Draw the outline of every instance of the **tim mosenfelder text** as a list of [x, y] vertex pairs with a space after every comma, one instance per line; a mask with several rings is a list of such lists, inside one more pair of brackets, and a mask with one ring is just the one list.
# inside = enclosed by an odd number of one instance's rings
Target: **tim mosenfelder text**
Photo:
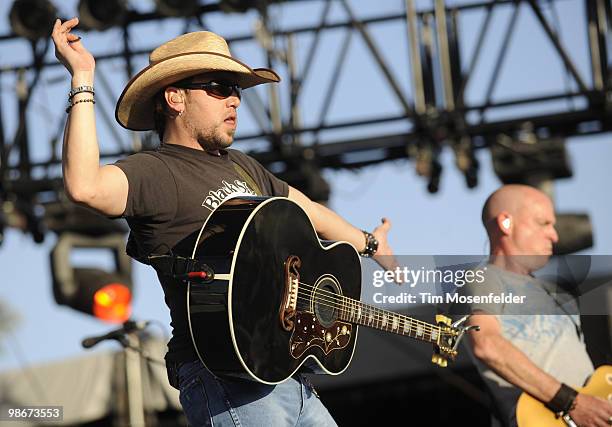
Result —
[[398, 295], [385, 295], [382, 293], [374, 293], [373, 297], [373, 301], [378, 304], [414, 304], [418, 303], [425, 304], [447, 304], [451, 303], [468, 304], [524, 304], [526, 296], [522, 295], [516, 295], [512, 293], [499, 293], [501, 294], [490, 293], [487, 295], [461, 295], [457, 293], [447, 293], [443, 295], [437, 295], [426, 292], [421, 292], [417, 294], [411, 294], [404, 292]]

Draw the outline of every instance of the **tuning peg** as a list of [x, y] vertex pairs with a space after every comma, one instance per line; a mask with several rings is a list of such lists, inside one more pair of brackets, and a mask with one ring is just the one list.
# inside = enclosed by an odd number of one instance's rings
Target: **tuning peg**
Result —
[[443, 315], [439, 314], [438, 313], [435, 317], [435, 320], [438, 325], [441, 324], [449, 326], [451, 326], [451, 319]]
[[432, 357], [432, 363], [444, 368], [447, 367], [448, 363], [448, 362], [445, 358], [438, 354], [433, 354]]

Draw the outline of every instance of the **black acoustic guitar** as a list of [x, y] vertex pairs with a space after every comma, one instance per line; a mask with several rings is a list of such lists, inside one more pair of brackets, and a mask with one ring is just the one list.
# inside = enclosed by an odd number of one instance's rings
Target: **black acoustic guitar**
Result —
[[352, 358], [360, 325], [408, 336], [434, 344], [433, 362], [443, 366], [456, 356], [458, 342], [466, 329], [438, 315], [434, 325], [365, 304], [360, 302], [361, 272], [359, 256], [353, 246], [345, 242], [320, 242], [305, 212], [295, 203], [285, 198], [244, 197], [231, 199], [220, 205], [209, 217], [199, 233], [192, 257], [211, 268], [215, 276], [210, 280], [188, 282], [188, 307], [190, 331], [198, 356], [212, 373], [245, 372], [257, 381], [268, 384], [279, 384], [298, 370], [338, 375], [347, 368]]

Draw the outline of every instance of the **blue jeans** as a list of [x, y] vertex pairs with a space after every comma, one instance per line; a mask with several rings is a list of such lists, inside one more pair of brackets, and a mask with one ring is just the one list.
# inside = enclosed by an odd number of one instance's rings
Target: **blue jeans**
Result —
[[180, 402], [191, 427], [210, 426], [314, 426], [320, 427], [336, 426], [335, 422], [316, 394], [309, 381], [301, 375], [297, 374], [280, 384], [273, 386], [260, 383], [247, 379], [230, 377], [214, 377], [199, 360], [178, 365], [178, 382], [180, 393]]

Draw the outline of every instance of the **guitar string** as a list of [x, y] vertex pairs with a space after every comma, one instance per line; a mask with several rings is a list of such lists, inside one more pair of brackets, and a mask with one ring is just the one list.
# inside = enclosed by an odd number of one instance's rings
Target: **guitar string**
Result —
[[[435, 340], [433, 331], [437, 329], [439, 335], [443, 334], [439, 327], [427, 328], [421, 328], [419, 331], [419, 325], [413, 325], [410, 319], [405, 320], [401, 318], [397, 318], [397, 327], [393, 329], [393, 319], [389, 318], [385, 321], [384, 317], [376, 316], [372, 316], [371, 320], [363, 320], [362, 326], [372, 326], [374, 322], [379, 322], [378, 329], [392, 331], [397, 330], [409, 335], [414, 333], [417, 338], [421, 335], [425, 336], [429, 335], [431, 340]], [[297, 298], [305, 303], [307, 309], [309, 305], [310, 299], [303, 297], [299, 297]], [[347, 318], [342, 320], [346, 320], [350, 322], [351, 316], [347, 316]], [[319, 305], [325, 305], [324, 303]]]
[[[420, 325], [425, 331], [430, 332], [436, 328], [440, 334], [442, 329], [438, 326], [435, 326], [425, 322], [389, 311], [366, 305], [356, 300], [340, 301], [340, 306], [333, 304], [339, 302], [328, 299], [319, 298], [319, 300], [332, 303], [332, 305], [328, 304], [320, 304], [322, 305], [335, 308], [339, 308], [348, 312], [353, 302], [364, 306], [369, 311], [374, 311], [374, 316], [376, 321], [384, 322], [385, 315], [388, 317], [399, 317], [399, 320], [405, 323], [410, 322], [412, 327], [412, 323], [417, 323], [417, 326], [413, 327], [417, 330]], [[313, 286], [303, 283], [302, 284], [306, 287], [311, 287]], [[333, 295], [338, 297], [338, 294], [332, 294]], [[345, 298], [347, 297], [339, 296], [341, 298]], [[299, 289], [298, 291], [298, 299], [299, 297]], [[312, 291], [310, 295], [314, 295]]]
[[[428, 327], [430, 331], [437, 328], [441, 333], [441, 328], [438, 326], [432, 325], [426, 322], [415, 319], [386, 310], [370, 306], [361, 302], [326, 290], [321, 289], [317, 292], [332, 298], [324, 301], [333, 303], [336, 302], [340, 303], [344, 307], [350, 307], [351, 304], [356, 303], [368, 309], [377, 311], [387, 315], [396, 316], [400, 316], [400, 319], [404, 318], [408, 321], [417, 323], [424, 327], [427, 331]], [[315, 286], [302, 282], [297, 282], [307, 288], [312, 288], [311, 296], [314, 292]], [[379, 319], [383, 318], [381, 314], [376, 313]], [[336, 301], [333, 301], [335, 297]]]
[[[404, 326], [402, 329], [406, 329], [405, 326], [409, 325], [409, 330], [418, 332], [420, 325], [422, 330], [431, 336], [433, 331], [436, 330], [441, 334], [442, 332], [440, 327], [431, 325], [418, 319], [414, 319], [388, 311], [372, 307], [366, 306], [370, 312], [374, 309], [383, 313], [381, 314], [375, 312], [370, 323], [375, 321], [387, 324], [393, 324], [393, 318], [396, 318], [400, 324]], [[332, 304], [319, 303], [319, 305], [338, 309], [347, 313], [349, 319], [355, 316], [348, 315], [351, 306], [347, 304], [340, 303], [339, 305], [331, 300]], [[310, 302], [310, 297], [301, 296], [298, 290], [298, 300], [300, 298], [304, 301]], [[329, 300], [325, 300], [322, 298], [318, 298], [319, 301], [331, 302]], [[311, 291], [310, 296], [314, 295]], [[384, 319], [386, 314], [387, 320]], [[413, 325], [413, 323], [417, 323], [417, 325]], [[313, 298], [317, 299], [316, 296]], [[304, 284], [306, 286], [310, 285]]]
[[399, 319], [395, 326], [392, 320], [387, 320], [387, 322], [383, 319], [379, 319], [363, 320], [362, 323], [356, 322], [349, 318], [343, 319], [341, 316], [339, 320], [346, 321], [350, 323], [355, 323], [360, 324], [366, 327], [372, 327], [380, 330], [397, 333], [397, 334], [410, 337], [428, 342], [440, 344], [439, 340], [445, 335], [442, 331], [434, 332], [434, 329], [428, 330], [414, 326], [408, 322]]

